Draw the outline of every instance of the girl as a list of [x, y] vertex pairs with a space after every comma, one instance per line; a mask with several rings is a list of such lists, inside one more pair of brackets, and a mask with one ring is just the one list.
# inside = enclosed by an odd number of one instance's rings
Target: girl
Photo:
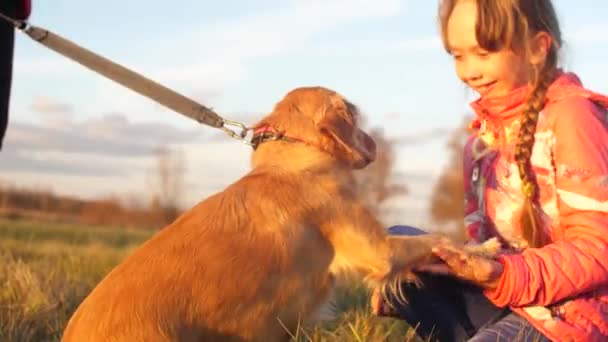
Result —
[[425, 285], [421, 288], [403, 284], [409, 303], [401, 306], [391, 298], [382, 299], [376, 292], [372, 298], [372, 309], [378, 314], [399, 316], [409, 321], [425, 337], [435, 330], [441, 341], [469, 339], [473, 341], [608, 341], [608, 98], [585, 89], [576, 75], [558, 69], [558, 51], [562, 41], [558, 22], [551, 0], [443, 0], [439, 7], [442, 39], [447, 52], [453, 57], [458, 77], [481, 96], [471, 104], [476, 116], [473, 126], [475, 131], [466, 144], [464, 154], [464, 169], [467, 237], [475, 243], [496, 235], [503, 241], [504, 251], [495, 260], [473, 256], [453, 247], [442, 246], [434, 252], [445, 262], [439, 265], [427, 265], [420, 270]]

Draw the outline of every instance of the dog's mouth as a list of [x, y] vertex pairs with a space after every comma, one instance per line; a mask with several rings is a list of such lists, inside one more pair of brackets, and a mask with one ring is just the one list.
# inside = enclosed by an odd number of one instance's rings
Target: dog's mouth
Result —
[[367, 156], [363, 156], [365, 157], [360, 158], [352, 163], [352, 167], [355, 169], [360, 169], [364, 168], [372, 162], [373, 162], [373, 159]]
[[361, 168], [366, 166], [373, 162], [376, 158], [376, 143], [369, 135], [362, 131], [359, 131], [359, 140], [361, 143], [363, 148], [359, 152], [361, 156], [360, 164], [362, 165]]

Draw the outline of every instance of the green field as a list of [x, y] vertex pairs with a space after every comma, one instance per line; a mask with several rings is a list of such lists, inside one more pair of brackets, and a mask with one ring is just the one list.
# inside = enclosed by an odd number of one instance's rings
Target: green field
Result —
[[[21, 221], [0, 220], [0, 341], [58, 341], [67, 321], [80, 302], [103, 276], [135, 247], [150, 236], [152, 232], [121, 230], [104, 227], [82, 227], [65, 224], [50, 224]], [[368, 292], [359, 286], [338, 288], [336, 304], [337, 318], [333, 321], [310, 327], [305, 327], [291, 333], [295, 341], [405, 341], [412, 340], [413, 331], [403, 322], [387, 318], [374, 317], [368, 311]]]

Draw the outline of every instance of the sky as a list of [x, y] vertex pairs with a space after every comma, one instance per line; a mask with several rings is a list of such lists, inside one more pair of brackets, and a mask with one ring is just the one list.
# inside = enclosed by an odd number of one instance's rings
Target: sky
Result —
[[[250, 125], [270, 110], [288, 91], [298, 86], [321, 85], [338, 91], [361, 108], [369, 127], [380, 127], [395, 143], [395, 182], [406, 184], [411, 193], [391, 200], [394, 211], [386, 224], [426, 224], [431, 187], [449, 159], [445, 146], [451, 130], [460, 125], [475, 95], [457, 80], [451, 60], [440, 44], [436, 21], [436, 0], [265, 0], [183, 1], [175, 2], [110, 0], [86, 3], [65, 0], [35, 1], [29, 23], [42, 27], [159, 82], [215, 110], [220, 116]], [[49, 189], [57, 193], [92, 198], [113, 195], [134, 199], [150, 197], [158, 147], [172, 148], [184, 156], [186, 187], [180, 203], [187, 208], [236, 180], [248, 170], [251, 148], [212, 127], [201, 125], [100, 76], [17, 32], [9, 130], [0, 157], [0, 181], [16, 185]], [[593, 0], [554, 0], [565, 39], [561, 63], [566, 70], [575, 71], [589, 88], [608, 94], [608, 22], [608, 2]]]

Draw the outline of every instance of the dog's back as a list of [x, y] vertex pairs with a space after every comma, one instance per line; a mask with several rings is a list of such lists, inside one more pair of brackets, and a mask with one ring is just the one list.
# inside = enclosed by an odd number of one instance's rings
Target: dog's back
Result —
[[[319, 228], [321, 220], [337, 214], [333, 209], [344, 200], [336, 196], [336, 189], [346, 186], [328, 164], [305, 174], [282, 170], [278, 165], [260, 166], [224, 191], [209, 198], [187, 212], [174, 223], [158, 233], [109, 274], [86, 299], [70, 321], [64, 336], [65, 341], [85, 340], [210, 340], [221, 338], [273, 340], [288, 333], [283, 327], [294, 327], [300, 317], [315, 308], [326, 295], [333, 281], [327, 271], [333, 258], [332, 246]], [[265, 332], [264, 336], [255, 336], [260, 332]]]

